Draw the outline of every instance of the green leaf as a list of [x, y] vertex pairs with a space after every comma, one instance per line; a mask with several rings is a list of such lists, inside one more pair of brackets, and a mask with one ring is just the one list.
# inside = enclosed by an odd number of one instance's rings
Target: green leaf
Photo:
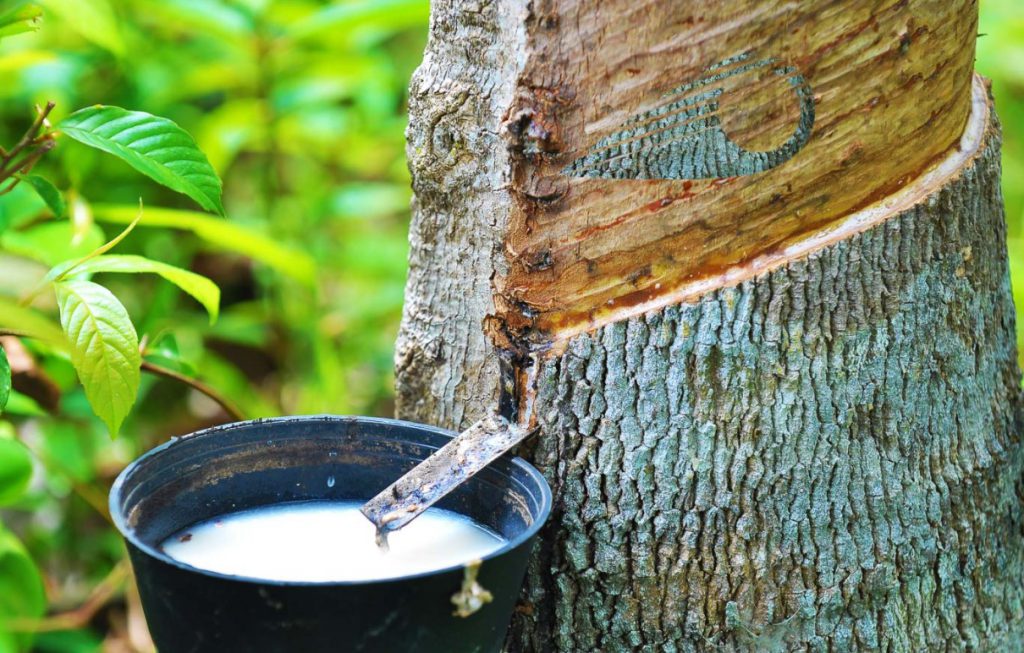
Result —
[[16, 440], [0, 436], [0, 506], [11, 504], [21, 497], [27, 488], [32, 475], [33, 468], [31, 456], [26, 447]]
[[23, 181], [29, 184], [46, 204], [56, 218], [64, 217], [66, 210], [66, 204], [60, 191], [50, 181], [43, 177], [38, 175], [30, 175], [23, 177]]
[[0, 413], [1, 415], [7, 404], [10, 395], [12, 384], [12, 379], [10, 365], [5, 351], [2, 345], [0, 345]]
[[49, 275], [57, 279], [64, 274], [63, 268], [73, 268], [72, 274], [117, 273], [154, 273], [174, 284], [202, 304], [209, 314], [211, 323], [215, 322], [219, 313], [220, 291], [214, 282], [203, 276], [181, 268], [140, 256], [130, 255], [102, 255], [80, 262], [72, 261], [54, 268]]
[[125, 56], [125, 47], [118, 26], [115, 14], [109, 0], [36, 0], [83, 37], [118, 56]]
[[137, 335], [125, 307], [105, 288], [92, 282], [80, 280], [68, 280], [54, 284], [62, 325], [71, 346], [72, 363], [84, 387], [85, 393], [94, 411], [107, 425], [112, 434], [116, 434], [135, 401], [139, 386], [141, 358]]
[[[267, 265], [307, 285], [314, 285], [316, 277], [316, 263], [305, 251], [285, 246], [271, 237], [237, 224], [218, 219], [196, 212], [147, 207], [140, 225], [151, 227], [167, 227], [192, 231], [200, 238], [222, 249], [242, 254]], [[97, 204], [92, 206], [97, 221], [119, 224], [128, 224], [135, 216], [139, 209], [130, 205], [105, 205]]]
[[39, 7], [24, 0], [16, 0], [4, 8], [0, 8], [0, 38], [27, 32], [38, 30], [41, 22], [42, 11]]
[[59, 325], [43, 314], [30, 308], [24, 307], [9, 299], [0, 296], [0, 329], [22, 336], [36, 339], [61, 348], [67, 347], [67, 342]]
[[46, 608], [46, 598], [42, 578], [39, 571], [21, 542], [10, 532], [0, 526], [0, 650], [6, 645], [12, 650], [27, 650], [31, 643], [31, 635], [11, 633], [3, 626], [6, 619], [35, 619], [42, 616]]
[[80, 142], [116, 156], [158, 183], [190, 197], [206, 210], [222, 215], [224, 211], [221, 201], [222, 183], [210, 163], [189, 134], [172, 121], [143, 112], [129, 111], [118, 107], [98, 105], [77, 111], [58, 124], [58, 128], [62, 133]]
[[0, 235], [0, 247], [8, 252], [52, 266], [67, 259], [81, 257], [94, 250], [104, 242], [104, 235], [100, 228], [93, 225], [81, 234], [76, 236], [74, 224], [66, 221], [43, 222], [22, 231], [8, 231]]

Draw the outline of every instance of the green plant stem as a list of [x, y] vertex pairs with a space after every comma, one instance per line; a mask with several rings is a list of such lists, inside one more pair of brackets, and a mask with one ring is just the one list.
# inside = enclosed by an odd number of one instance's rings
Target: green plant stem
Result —
[[175, 380], [189, 386], [213, 400], [235, 421], [243, 421], [247, 418], [231, 401], [221, 395], [211, 387], [197, 380], [175, 371], [144, 360], [141, 366], [142, 370], [156, 375]]
[[59, 273], [51, 277], [56, 270], [56, 268], [49, 273], [44, 281], [51, 281], [55, 283], [62, 281], [78, 267], [86, 262], [104, 254], [112, 249], [122, 241], [138, 224], [142, 218], [144, 210], [142, 199], [140, 196], [138, 213], [129, 225], [113, 239], [77, 260], [66, 267], [62, 265], [56, 266], [61, 269]]

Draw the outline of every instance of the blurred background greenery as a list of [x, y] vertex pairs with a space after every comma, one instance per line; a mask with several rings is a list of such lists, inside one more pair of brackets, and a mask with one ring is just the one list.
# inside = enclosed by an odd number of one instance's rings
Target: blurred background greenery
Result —
[[[200, 306], [158, 277], [105, 275], [103, 281], [126, 305], [140, 334], [158, 341], [176, 368], [191, 371], [235, 401], [247, 417], [321, 412], [384, 415], [392, 414], [392, 357], [405, 279], [410, 190], [404, 152], [407, 83], [426, 43], [428, 0], [318, 1], [314, 0], [40, 0], [45, 12], [39, 31], [5, 39], [0, 46], [0, 144], [12, 145], [33, 120], [32, 105], [55, 101], [54, 122], [81, 107], [101, 102], [169, 117], [191, 133], [223, 179], [228, 220], [198, 212], [188, 198], [160, 188], [119, 161], [65, 139], [35, 169], [72, 195], [75, 220], [54, 221], [25, 184], [0, 199], [0, 294], [20, 297], [56, 259], [89, 250], [120, 231], [142, 197], [147, 219], [117, 248], [120, 254], [140, 254], [195, 270], [214, 279], [222, 289], [222, 317], [211, 327]], [[227, 419], [213, 402], [180, 383], [144, 375], [139, 401], [116, 440], [93, 415], [65, 357], [51, 356], [29, 344], [38, 368], [15, 376], [15, 394], [0, 423], [0, 439], [17, 434], [32, 450], [38, 464], [28, 492], [2, 512], [3, 523], [19, 536], [43, 575], [50, 613], [72, 618], [14, 625], [42, 630], [34, 644], [41, 651], [92, 651], [102, 646], [146, 648], [132, 596], [123, 596], [122, 546], [103, 516], [104, 495], [114, 475], [135, 455], [170, 436]], [[0, 615], [36, 612], [35, 605], [4, 604], [20, 586], [4, 583], [4, 574], [32, 574], [0, 539]], [[0, 653], [24, 642], [0, 634]]]
[[1009, 240], [1009, 256], [1015, 303], [1017, 308], [1017, 334], [1018, 356], [1024, 368], [1024, 3], [1020, 0], [982, 0], [980, 6], [979, 38], [977, 42], [976, 69], [991, 80], [998, 114], [1003, 127], [1002, 172], [1002, 186], [1005, 203]]
[[[211, 327], [199, 306], [159, 278], [104, 277], [168, 365], [199, 377], [235, 400], [246, 416], [320, 412], [389, 415], [392, 409], [392, 351], [400, 315], [406, 263], [409, 186], [403, 148], [406, 85], [426, 42], [428, 0], [38, 0], [46, 9], [41, 29], [0, 43], [0, 143], [12, 144], [32, 121], [32, 105], [56, 101], [55, 119], [93, 103], [113, 104], [169, 117], [193, 134], [224, 180], [228, 221], [196, 212], [187, 198], [159, 188], [118, 161], [66, 140], [37, 167], [72, 199], [72, 221], [48, 219], [42, 202], [23, 186], [0, 200], [0, 296], [20, 296], [56, 261], [89, 250], [121, 229], [142, 196], [148, 218], [119, 248], [119, 253], [139, 253], [213, 277], [223, 290], [222, 317]], [[32, 452], [36, 467], [28, 490], [3, 510], [0, 534], [0, 615], [15, 618], [0, 630], [0, 653], [16, 650], [28, 641], [14, 631], [36, 631], [35, 650], [56, 652], [147, 650], [145, 630], [126, 576], [121, 543], [105, 519], [105, 495], [112, 478], [131, 458], [168, 436], [226, 420], [216, 404], [182, 384], [145, 375], [138, 404], [115, 441], [92, 414], [67, 359], [30, 343], [24, 353], [31, 365], [16, 375], [16, 392], [0, 424], [0, 443], [23, 442]], [[1019, 0], [983, 0], [977, 68], [992, 79], [1004, 131], [1004, 187], [1017, 306], [1024, 307], [1024, 8]], [[42, 578], [47, 601], [13, 597], [14, 577], [24, 586]], [[25, 547], [4, 536], [15, 532]]]

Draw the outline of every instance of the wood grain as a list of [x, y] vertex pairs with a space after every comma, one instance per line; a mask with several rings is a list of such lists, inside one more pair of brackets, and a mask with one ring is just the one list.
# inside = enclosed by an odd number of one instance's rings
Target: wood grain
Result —
[[758, 272], [753, 263], [774, 257], [782, 261], [794, 245], [819, 237], [846, 217], [891, 196], [956, 147], [970, 111], [977, 4], [975, 0], [907, 0], [783, 2], [732, 0], [713, 3], [606, 0], [564, 0], [535, 3], [525, 22], [525, 57], [501, 131], [511, 151], [511, 190], [514, 200], [505, 239], [508, 269], [495, 277], [495, 312], [487, 327], [500, 346], [544, 347], [556, 340], [718, 287], [716, 282]]

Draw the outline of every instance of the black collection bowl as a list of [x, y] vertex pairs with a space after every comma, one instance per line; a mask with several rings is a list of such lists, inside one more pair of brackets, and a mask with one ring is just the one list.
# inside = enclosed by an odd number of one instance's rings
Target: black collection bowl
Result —
[[227, 513], [285, 502], [368, 500], [454, 436], [446, 430], [395, 420], [359, 417], [310, 416], [254, 420], [209, 429], [169, 441], [132, 462], [119, 476], [110, 493], [111, 515], [126, 541], [146, 617], [155, 644], [162, 653], [308, 652], [332, 651], [455, 653], [500, 651], [521, 586], [532, 544], [551, 509], [551, 491], [539, 472], [524, 461], [506, 454], [437, 505], [467, 516], [501, 534], [508, 542], [482, 560], [477, 580], [494, 598], [469, 617], [454, 616], [451, 598], [463, 586], [463, 565], [392, 579], [352, 582], [285, 582], [226, 575], [189, 566], [166, 555], [158, 546], [168, 537], [192, 525]]

